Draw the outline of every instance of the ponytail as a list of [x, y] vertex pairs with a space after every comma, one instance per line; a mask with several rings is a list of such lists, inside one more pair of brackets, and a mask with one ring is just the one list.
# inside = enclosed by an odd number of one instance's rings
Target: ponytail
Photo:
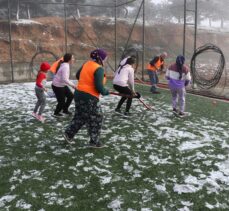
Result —
[[67, 53], [63, 56], [63, 60], [60, 60], [57, 66], [57, 67], [55, 75], [57, 73], [62, 63], [66, 63], [70, 61], [72, 58], [72, 54], [68, 53]]
[[63, 62], [63, 60], [60, 60], [58, 63], [55, 74], [57, 74], [58, 71], [60, 67]]
[[185, 57], [181, 55], [180, 55], [178, 56], [177, 56], [176, 60], [176, 64], [178, 69], [179, 75], [179, 79], [180, 81], [182, 77], [183, 67], [185, 61]]

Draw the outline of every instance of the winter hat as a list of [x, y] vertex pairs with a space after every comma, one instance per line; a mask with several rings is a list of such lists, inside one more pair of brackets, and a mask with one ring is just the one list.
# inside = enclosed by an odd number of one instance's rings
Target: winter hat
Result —
[[46, 72], [50, 69], [50, 67], [49, 63], [45, 62], [43, 62], [40, 66], [40, 70]]
[[95, 49], [97, 50], [93, 50], [90, 54], [90, 56], [92, 59], [97, 61], [99, 59], [102, 61], [104, 61], [107, 56], [107, 53], [102, 49]]

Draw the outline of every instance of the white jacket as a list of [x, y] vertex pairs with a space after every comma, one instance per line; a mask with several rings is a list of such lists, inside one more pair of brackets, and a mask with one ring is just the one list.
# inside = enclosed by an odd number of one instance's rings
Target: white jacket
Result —
[[120, 67], [116, 70], [115, 75], [113, 81], [113, 83], [114, 85], [118, 85], [124, 87], [129, 86], [133, 92], [134, 90], [134, 70], [132, 66], [128, 64], [127, 64], [121, 68]]
[[74, 86], [73, 81], [72, 83], [69, 79], [70, 73], [70, 67], [69, 63], [62, 63], [59, 69], [55, 75], [53, 80], [52, 84], [57, 87], [63, 87], [67, 85], [72, 86]]

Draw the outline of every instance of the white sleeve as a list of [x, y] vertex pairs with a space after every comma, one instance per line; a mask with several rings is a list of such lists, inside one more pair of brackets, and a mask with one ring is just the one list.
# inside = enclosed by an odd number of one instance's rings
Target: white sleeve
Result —
[[186, 75], [185, 80], [191, 81], [191, 75], [189, 71]]
[[69, 68], [64, 68], [62, 71], [62, 79], [65, 84], [71, 86], [75, 86], [74, 83], [69, 80], [69, 75], [70, 71]]
[[47, 80], [45, 79], [43, 79], [41, 83], [44, 89], [46, 86]]
[[170, 70], [168, 68], [166, 71], [165, 77], [168, 78], [170, 77]]
[[129, 84], [132, 91], [135, 91], [134, 84], [134, 69], [132, 68], [129, 69], [128, 80]]

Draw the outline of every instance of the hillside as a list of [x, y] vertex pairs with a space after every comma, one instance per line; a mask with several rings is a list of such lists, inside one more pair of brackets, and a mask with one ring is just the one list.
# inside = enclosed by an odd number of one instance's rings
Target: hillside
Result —
[[[64, 19], [57, 17], [43, 17], [27, 21], [23, 20], [15, 22], [12, 22], [12, 40], [13, 58], [14, 62], [29, 62], [34, 54], [39, 51], [45, 50], [53, 52], [54, 54], [58, 56], [62, 55], [65, 49], [65, 32]], [[102, 47], [106, 49], [110, 52], [111, 58], [113, 58], [115, 42], [114, 21], [113, 19], [101, 18], [86, 17], [78, 19], [78, 23], [75, 19], [71, 18], [67, 20], [67, 35], [68, 51], [74, 53], [76, 57], [82, 59], [87, 56], [89, 51], [96, 46]], [[164, 50], [168, 51], [170, 55], [174, 56], [182, 52], [183, 38], [183, 25], [169, 24], [146, 26], [145, 33], [145, 38], [146, 58], [158, 53]], [[200, 30], [198, 33], [197, 46], [210, 42], [214, 43], [228, 52], [225, 47], [229, 42], [229, 38], [226, 33], [219, 33], [209, 32], [205, 30]], [[133, 22], [125, 20], [119, 20], [117, 26], [117, 39], [118, 53], [122, 50], [126, 44]], [[0, 27], [2, 30], [0, 34], [0, 43], [1, 47], [0, 51], [1, 57], [1, 62], [5, 62], [9, 61], [8, 25], [7, 21], [0, 21]], [[138, 23], [134, 29], [128, 46], [133, 47], [141, 51], [142, 47], [142, 26]], [[193, 30], [188, 28], [186, 37], [187, 49], [186, 55], [192, 56], [193, 46]]]

